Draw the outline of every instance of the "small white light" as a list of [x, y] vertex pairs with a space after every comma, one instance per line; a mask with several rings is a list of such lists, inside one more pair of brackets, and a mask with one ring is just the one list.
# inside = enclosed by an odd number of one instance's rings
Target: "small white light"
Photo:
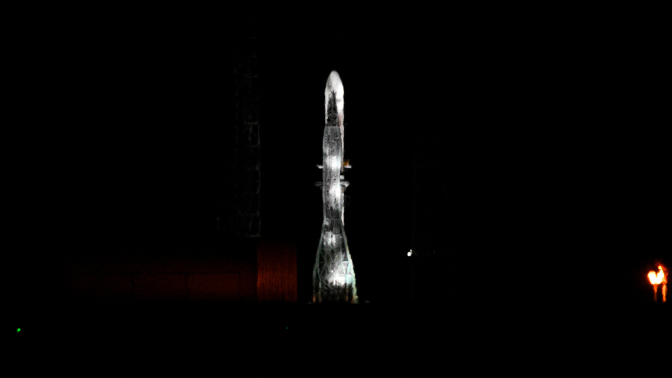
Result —
[[407, 256], [410, 257], [412, 256], [413, 252], [411, 249], [408, 253], [407, 251]]

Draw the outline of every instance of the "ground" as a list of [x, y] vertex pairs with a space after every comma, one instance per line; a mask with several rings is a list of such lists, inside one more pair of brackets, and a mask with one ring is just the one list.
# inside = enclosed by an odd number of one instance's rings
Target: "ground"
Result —
[[302, 375], [353, 375], [393, 373], [397, 376], [411, 376], [435, 370], [457, 373], [489, 370], [548, 375], [557, 369], [579, 376], [591, 368], [614, 371], [630, 366], [647, 371], [654, 371], [664, 355], [669, 355], [669, 334], [663, 319], [670, 319], [670, 306], [659, 304], [638, 305], [524, 306], [481, 304], [456, 304], [378, 305], [373, 303], [350, 306], [322, 306], [306, 304], [285, 304], [279, 305], [202, 303], [189, 305], [163, 304], [138, 304], [114, 305], [70, 303], [67, 308], [32, 308], [30, 313], [16, 311], [3, 318], [5, 350], [11, 351], [11, 362], [25, 370], [60, 371], [81, 371], [98, 374], [108, 371], [187, 372], [216, 370], [231, 376], [245, 376], [265, 372], [289, 372]]

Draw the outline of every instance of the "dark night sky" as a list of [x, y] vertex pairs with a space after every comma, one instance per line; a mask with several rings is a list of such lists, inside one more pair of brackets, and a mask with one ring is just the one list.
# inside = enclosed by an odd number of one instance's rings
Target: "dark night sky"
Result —
[[[635, 297], [648, 288], [641, 279], [657, 258], [671, 262], [670, 97], [670, 42], [658, 9], [597, 6], [593, 8], [527, 7], [502, 4], [485, 9], [457, 6], [434, 9], [363, 10], [330, 7], [265, 9], [186, 8], [60, 7], [44, 4], [11, 13], [12, 27], [3, 54], [10, 62], [3, 71], [10, 100], [4, 103], [6, 212], [9, 237], [6, 252], [20, 266], [39, 260], [48, 268], [73, 251], [104, 245], [118, 252], [132, 245], [186, 245], [214, 238], [215, 202], [231, 190], [233, 106], [232, 47], [250, 15], [258, 27], [261, 84], [262, 216], [264, 238], [298, 243], [300, 270], [309, 272], [320, 232], [321, 197], [313, 182], [320, 180], [324, 85], [331, 69], [339, 71], [346, 90], [345, 154], [354, 167], [348, 175], [352, 206], [346, 209], [346, 229], [363, 295], [376, 298], [408, 278], [406, 251], [413, 246], [421, 253], [436, 252], [429, 265], [452, 276], [457, 287], [468, 288], [479, 274], [503, 297], [521, 297], [530, 291], [552, 297], [605, 295]], [[522, 279], [528, 274], [537, 277], [547, 272], [546, 289], [535, 291]]]

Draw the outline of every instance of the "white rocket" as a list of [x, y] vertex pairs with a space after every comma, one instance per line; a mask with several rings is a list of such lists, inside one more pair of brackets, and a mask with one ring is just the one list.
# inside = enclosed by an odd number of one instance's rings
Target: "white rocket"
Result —
[[323, 150], [322, 179], [323, 216], [322, 231], [313, 272], [313, 302], [333, 301], [357, 303], [357, 296], [354, 269], [347, 244], [347, 238], [343, 227], [344, 221], [343, 208], [344, 192], [349, 183], [343, 180], [344, 111], [344, 91], [342, 82], [337, 72], [331, 71], [325, 89], [325, 124], [323, 138]]

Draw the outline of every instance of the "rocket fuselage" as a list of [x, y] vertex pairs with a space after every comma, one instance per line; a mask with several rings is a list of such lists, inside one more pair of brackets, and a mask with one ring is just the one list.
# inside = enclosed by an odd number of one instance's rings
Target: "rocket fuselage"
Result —
[[343, 97], [342, 84], [336, 72], [331, 73], [325, 92], [325, 124], [323, 138], [322, 190], [323, 206], [323, 219], [322, 230], [313, 273], [313, 302], [334, 301], [353, 303], [357, 303], [357, 297], [354, 270], [343, 225], [343, 213], [344, 191], [349, 183], [341, 181], [343, 166]]
[[342, 212], [343, 208], [342, 199], [341, 175], [343, 156], [341, 135], [338, 115], [336, 111], [335, 97], [334, 95], [329, 103], [327, 111], [328, 115], [323, 137], [323, 184], [324, 222], [324, 226], [330, 228], [327, 223], [334, 223], [335, 220], [342, 220]]

